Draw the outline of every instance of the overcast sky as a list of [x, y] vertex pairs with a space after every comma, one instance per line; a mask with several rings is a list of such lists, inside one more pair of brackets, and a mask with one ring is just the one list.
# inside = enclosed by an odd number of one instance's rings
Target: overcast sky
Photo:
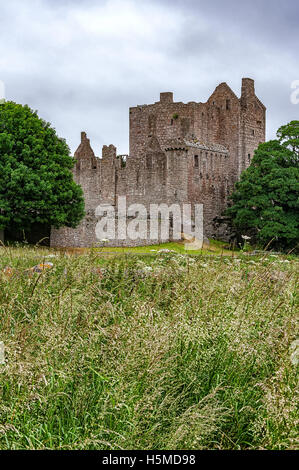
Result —
[[267, 138], [273, 138], [279, 126], [299, 117], [299, 106], [291, 103], [291, 83], [299, 78], [298, 58], [299, 38], [299, 4], [298, 0], [127, 0], [0, 0], [0, 78], [6, 85], [6, 99], [29, 105], [56, 128], [58, 134], [66, 139], [73, 153], [79, 143], [81, 129], [86, 131], [96, 154], [101, 155], [101, 145], [113, 143], [120, 153], [128, 153], [128, 107], [140, 104], [148, 104], [159, 100], [160, 91], [173, 91], [175, 101], [206, 101], [217, 85], [225, 80], [236, 94], [240, 95], [241, 77], [255, 78], [257, 95], [267, 107]]

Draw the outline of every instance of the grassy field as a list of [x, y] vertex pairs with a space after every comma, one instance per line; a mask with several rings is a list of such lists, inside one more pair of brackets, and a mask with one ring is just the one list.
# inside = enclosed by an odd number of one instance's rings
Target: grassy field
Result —
[[105, 242], [100, 246], [92, 248], [71, 248], [65, 249], [63, 248], [59, 251], [63, 253], [65, 252], [71, 254], [81, 254], [93, 252], [94, 253], [109, 254], [136, 254], [145, 255], [143, 254], [156, 255], [160, 251], [169, 251], [182, 254], [201, 255], [233, 255], [241, 250], [235, 250], [233, 251], [228, 248], [226, 243], [213, 240], [210, 240], [208, 246], [205, 242], [201, 250], [189, 250], [186, 248], [188, 244], [185, 245], [184, 242], [171, 242], [155, 245], [128, 247], [111, 247], [105, 246]]
[[[299, 263], [295, 257], [269, 255], [258, 258], [240, 254], [221, 256], [222, 249], [210, 256], [205, 252], [196, 256], [180, 253], [157, 253], [108, 256], [100, 250], [72, 254], [29, 248], [0, 248], [0, 340], [5, 344], [5, 364], [0, 365], [0, 449], [298, 449], [296, 426], [298, 419], [297, 398], [298, 360], [294, 347], [297, 338], [296, 309], [296, 273]], [[35, 273], [30, 270], [32, 266], [45, 261], [53, 263], [53, 268]]]
[[111, 252], [122, 253], [128, 253], [145, 254], [143, 253], [155, 254], [155, 252], [163, 250], [168, 250], [183, 254], [203, 255], [204, 254], [220, 254], [227, 255], [232, 254], [231, 250], [227, 249], [226, 243], [213, 240], [210, 240], [208, 245], [204, 243], [202, 249], [189, 251], [185, 248], [188, 246], [188, 242], [186, 245], [182, 242], [170, 242], [157, 245], [141, 246], [126, 248], [119, 247], [113, 248], [103, 246], [98, 248], [95, 248], [94, 251], [102, 252], [106, 252], [113, 253]]

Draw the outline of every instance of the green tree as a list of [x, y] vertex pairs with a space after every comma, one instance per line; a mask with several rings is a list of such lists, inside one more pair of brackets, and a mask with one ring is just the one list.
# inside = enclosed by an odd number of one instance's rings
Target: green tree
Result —
[[226, 213], [231, 217], [232, 223], [239, 235], [250, 235], [254, 241], [264, 245], [273, 240], [271, 244], [281, 248], [292, 248], [297, 245], [299, 237], [298, 208], [299, 174], [299, 121], [293, 121], [277, 130], [277, 140], [272, 140], [259, 145], [255, 153], [249, 168], [242, 173], [240, 180], [236, 185], [232, 198], [233, 203]]
[[64, 139], [58, 137], [55, 130], [46, 122], [38, 117], [37, 112], [32, 111], [27, 105], [23, 106], [12, 102], [0, 103], [0, 229], [11, 228], [27, 231], [35, 224], [41, 224], [50, 225], [56, 228], [63, 226], [76, 227], [84, 215], [84, 201], [81, 187], [74, 182], [71, 170], [74, 164], [74, 160], [70, 155], [70, 151]]

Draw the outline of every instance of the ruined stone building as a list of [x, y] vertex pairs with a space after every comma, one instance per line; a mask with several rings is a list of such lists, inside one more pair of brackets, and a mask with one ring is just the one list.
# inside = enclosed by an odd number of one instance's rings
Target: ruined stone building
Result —
[[[96, 157], [85, 132], [81, 132], [81, 142], [74, 156], [76, 161], [73, 172], [75, 181], [81, 185], [84, 191], [86, 216], [77, 229], [63, 228], [51, 231], [51, 246], [96, 246], [98, 242], [95, 230], [97, 219], [95, 208], [100, 204], [117, 205], [117, 196], [126, 196], [128, 205], [135, 203], [141, 203], [148, 207], [151, 203], [203, 204], [205, 237], [227, 238], [226, 225], [220, 223], [220, 217], [227, 205], [229, 196], [242, 171], [248, 167], [258, 144], [265, 141], [265, 107], [255, 95], [254, 81], [249, 78], [243, 78], [241, 95], [239, 99], [226, 83], [219, 84], [206, 103], [196, 102], [174, 102], [172, 92], [161, 93], [159, 101], [153, 104], [133, 106], [129, 111], [130, 128], [129, 155], [118, 155], [114, 145], [103, 146], [101, 158]], [[154, 242], [147, 240], [123, 240], [117, 239], [108, 241], [108, 246], [124, 246], [149, 244]]]

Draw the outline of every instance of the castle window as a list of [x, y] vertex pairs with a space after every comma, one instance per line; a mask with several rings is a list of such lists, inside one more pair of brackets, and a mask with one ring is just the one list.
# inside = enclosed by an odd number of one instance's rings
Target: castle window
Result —
[[249, 152], [248, 156], [248, 160], [250, 163], [251, 158], [251, 154]]
[[259, 119], [257, 122], [258, 127], [259, 126], [263, 125], [262, 124], [262, 123]]
[[198, 155], [195, 155], [194, 158], [194, 167], [197, 168], [199, 167], [199, 162]]
[[230, 101], [228, 98], [226, 101], [226, 110], [230, 110]]
[[251, 135], [254, 136], [255, 134], [255, 133], [254, 129], [251, 129]]
[[173, 121], [174, 122], [172, 118], [171, 120], [171, 125], [173, 125]]

